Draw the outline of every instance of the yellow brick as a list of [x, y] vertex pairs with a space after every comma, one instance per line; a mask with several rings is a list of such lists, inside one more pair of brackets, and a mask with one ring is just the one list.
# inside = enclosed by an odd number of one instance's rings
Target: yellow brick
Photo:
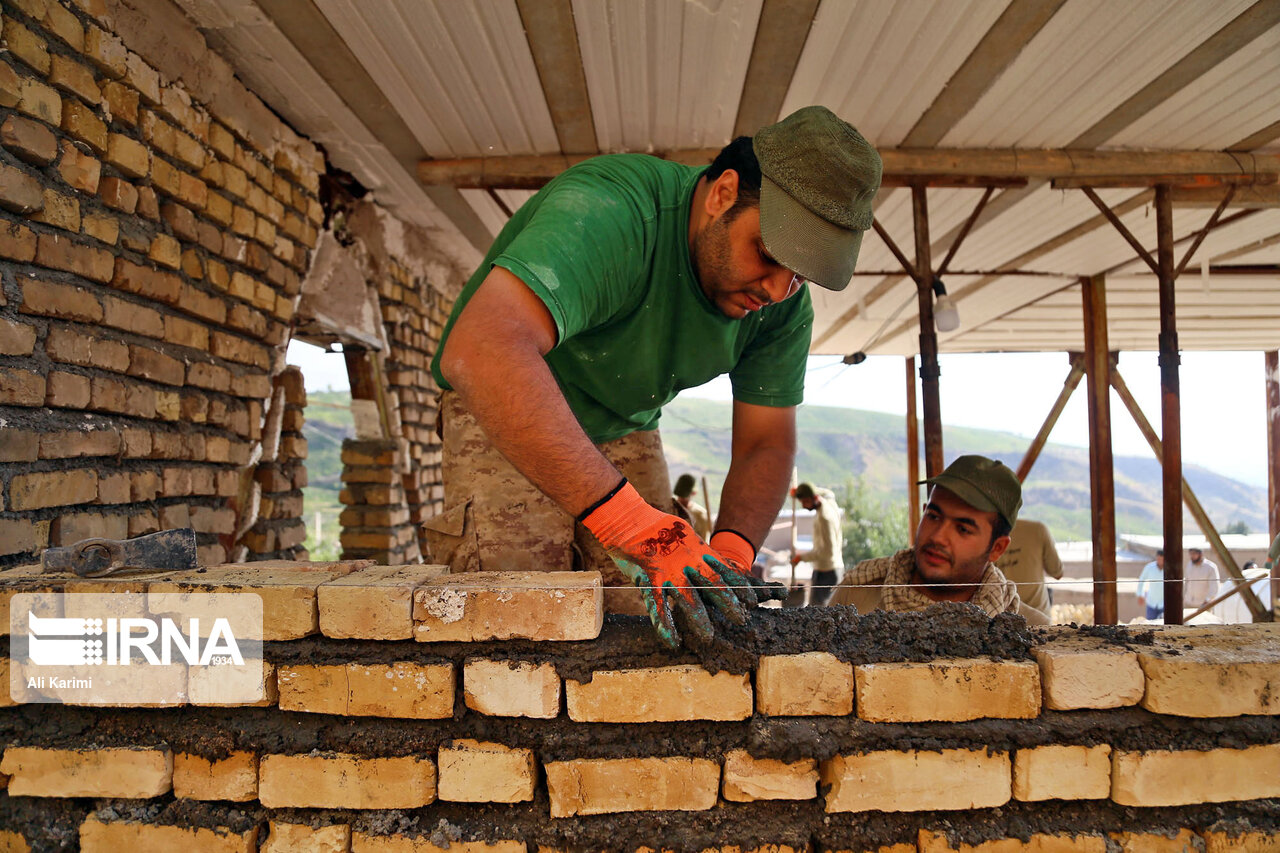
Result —
[[419, 757], [369, 758], [346, 754], [329, 755], [265, 755], [260, 762], [259, 800], [266, 808], [330, 808], [375, 809], [418, 808], [435, 800], [436, 776], [434, 762]]
[[537, 640], [590, 640], [599, 635], [603, 619], [603, 592], [601, 576], [595, 572], [476, 572], [463, 575], [452, 575], [428, 581], [414, 592], [415, 639], [426, 642], [527, 638]]
[[1260, 624], [1207, 627], [1196, 632], [1189, 643], [1180, 638], [1169, 645], [1159, 641], [1152, 649], [1139, 651], [1137, 656], [1146, 678], [1146, 690], [1141, 705], [1154, 713], [1192, 717], [1219, 717], [1280, 714], [1280, 643], [1271, 634], [1271, 626]]
[[525, 661], [485, 660], [468, 660], [464, 667], [464, 697], [467, 707], [480, 713], [494, 716], [523, 717], [550, 719], [558, 716], [560, 707], [561, 683], [553, 663], [536, 664]]
[[956, 810], [1002, 806], [1011, 799], [1011, 761], [1008, 752], [989, 753], [984, 750], [945, 749], [937, 752], [911, 751], [885, 751], [836, 756], [822, 764], [820, 775], [822, 783], [829, 786], [825, 806], [827, 812]]
[[420, 565], [370, 567], [323, 584], [317, 589], [320, 631], [326, 636], [343, 639], [405, 640], [413, 637], [413, 591], [426, 581], [449, 573], [448, 566]]
[[438, 796], [441, 801], [514, 803], [532, 800], [537, 776], [536, 764], [532, 750], [467, 739], [457, 739], [449, 746], [442, 746], [438, 753]]
[[1209, 831], [1204, 833], [1205, 845], [1205, 853], [1280, 853], [1280, 832], [1266, 831], [1249, 831], [1236, 834], [1223, 831]]
[[188, 850], [204, 853], [255, 853], [258, 832], [257, 826], [239, 833], [225, 829], [191, 828], [114, 820], [106, 821], [92, 814], [80, 827], [79, 841], [81, 853], [117, 853], [124, 850], [133, 853], [165, 853], [169, 851]]
[[296, 665], [282, 664], [277, 667], [278, 701], [280, 710], [345, 715], [349, 704], [350, 692], [346, 665]]
[[759, 713], [776, 716], [847, 715], [853, 712], [854, 692], [853, 666], [826, 652], [809, 652], [792, 655], [772, 655], [760, 657], [756, 677], [756, 708]]
[[366, 665], [357, 663], [323, 666], [301, 665], [280, 665], [278, 673], [280, 709], [341, 715], [437, 719], [451, 717], [455, 695], [452, 664], [420, 664], [409, 662], [399, 663]]
[[1075, 745], [1048, 745], [1016, 751], [1014, 758], [1013, 797], [1022, 801], [1094, 799], [1104, 799], [1110, 795], [1111, 748], [1104, 744], [1090, 747]]
[[447, 841], [447, 848], [433, 843], [430, 836], [411, 837], [403, 835], [377, 835], [356, 830], [351, 834], [351, 853], [526, 853], [527, 847], [523, 841], [510, 840], [493, 842], [475, 841]]
[[318, 617], [314, 590], [321, 584], [337, 577], [339, 573], [290, 568], [262, 568], [229, 564], [208, 568], [202, 574], [174, 573], [156, 580], [149, 589], [152, 593], [208, 592], [248, 592], [260, 595], [263, 603], [263, 641], [298, 639], [318, 632]]
[[1112, 783], [1111, 798], [1122, 805], [1145, 806], [1182, 805], [1280, 797], [1280, 743], [1233, 749], [1131, 752], [1115, 750], [1112, 757]]
[[1171, 836], [1161, 833], [1136, 833], [1130, 832], [1114, 833], [1110, 836], [1113, 842], [1112, 850], [1117, 850], [1121, 853], [1198, 853], [1201, 849], [1201, 841], [1194, 831], [1183, 828]]
[[[224, 672], [226, 667], [195, 667], [190, 669], [188, 675], [188, 703], [197, 706], [244, 706], [265, 707], [277, 704], [277, 682], [274, 664], [258, 659], [246, 658], [245, 667], [258, 669], [261, 674], [262, 698], [255, 701], [243, 701], [237, 696], [229, 698]], [[237, 688], [242, 682], [236, 681]]]
[[614, 759], [584, 759], [546, 763], [545, 768], [552, 818], [634, 811], [699, 811], [711, 809], [716, 804], [720, 773], [718, 764], [707, 759], [682, 757]]
[[273, 819], [269, 826], [269, 834], [261, 849], [261, 853], [298, 853], [302, 851], [309, 853], [346, 853], [350, 850], [351, 830], [348, 825], [340, 824], [318, 827], [314, 827], [309, 824], [292, 824]]
[[1142, 699], [1144, 688], [1143, 673], [1134, 652], [1106, 645], [1099, 639], [1072, 634], [1057, 637], [1048, 644], [1032, 649], [1040, 667], [1045, 709], [1054, 710], [1103, 709], [1135, 705]]
[[173, 764], [171, 753], [166, 749], [143, 749], [109, 748], [92, 750], [7, 747], [0, 763], [0, 773], [11, 776], [7, 790], [11, 796], [66, 797], [108, 797], [137, 799], [161, 796], [170, 790]]
[[818, 780], [817, 763], [814, 759], [804, 759], [790, 763], [777, 760], [752, 758], [746, 750], [732, 750], [725, 756], [723, 786], [723, 795], [726, 800], [737, 802], [750, 802], [758, 800], [795, 800], [812, 799], [816, 797]]
[[173, 794], [179, 798], [202, 800], [250, 801], [257, 799], [258, 767], [258, 755], [248, 751], [235, 751], [224, 758], [213, 760], [192, 754], [182, 753], [175, 754], [173, 766]]
[[696, 720], [743, 720], [752, 715], [752, 692], [749, 676], [720, 672], [713, 675], [698, 665], [676, 665], [666, 667], [594, 672], [590, 682], [582, 683], [567, 678], [565, 684], [566, 705], [569, 718], [579, 722], [618, 722], [627, 723]]
[[10, 830], [0, 830], [0, 851], [5, 851], [5, 853], [30, 853], [31, 849], [25, 838], [17, 832]]
[[875, 722], [962, 721], [984, 718], [1033, 718], [1039, 715], [1041, 692], [1038, 666], [1028, 661], [994, 661], [982, 659], [957, 659], [926, 662], [868, 664], [855, 667], [858, 717]]
[[1107, 840], [1100, 835], [1080, 835], [1074, 836], [1062, 835], [1032, 834], [1026, 842], [1016, 838], [994, 839], [973, 844], [963, 843], [951, 844], [945, 833], [921, 828], [919, 832], [918, 845], [919, 853], [1107, 853]]

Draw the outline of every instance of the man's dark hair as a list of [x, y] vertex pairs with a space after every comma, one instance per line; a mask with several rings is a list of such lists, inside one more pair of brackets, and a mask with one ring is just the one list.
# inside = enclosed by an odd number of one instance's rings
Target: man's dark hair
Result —
[[999, 538], [1003, 536], [1009, 535], [1012, 529], [1012, 525], [1000, 515], [997, 512], [993, 526], [991, 539], [989, 543], [989, 549], [994, 546], [995, 541]]
[[709, 183], [716, 181], [728, 168], [733, 170], [739, 175], [738, 195], [734, 204], [725, 215], [725, 224], [730, 224], [746, 209], [759, 205], [760, 189], [762, 178], [760, 167], [752, 145], [752, 138], [748, 136], [739, 136], [721, 150], [704, 174]]

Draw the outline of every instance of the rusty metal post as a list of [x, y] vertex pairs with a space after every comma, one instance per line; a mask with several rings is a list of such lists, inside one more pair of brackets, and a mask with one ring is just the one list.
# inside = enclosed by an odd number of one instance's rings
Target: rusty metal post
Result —
[[1155, 193], [1160, 328], [1159, 339], [1159, 363], [1161, 372], [1162, 426], [1161, 437], [1162, 445], [1165, 614], [1165, 624], [1183, 624], [1183, 511], [1179, 371], [1180, 356], [1177, 336], [1172, 214], [1169, 185], [1157, 185]]
[[1016, 474], [1020, 482], [1025, 481], [1049, 437], [1067, 403], [1077, 387], [1085, 371], [1084, 359], [1080, 353], [1069, 353], [1069, 359], [1071, 368], [1060, 393], [1037, 435], [1033, 440], [1017, 469]]
[[1118, 620], [1114, 479], [1111, 432], [1110, 399], [1111, 356], [1108, 346], [1105, 276], [1096, 276], [1081, 278], [1085, 342], [1084, 367], [1087, 378], [1088, 412], [1090, 427], [1090, 472], [1094, 624], [1115, 624]]
[[[1273, 542], [1280, 533], [1280, 352], [1273, 350], [1265, 352], [1265, 366], [1267, 433], [1268, 512], [1269, 539]], [[1269, 604], [1275, 615], [1280, 618], [1280, 562], [1272, 568], [1271, 581], [1272, 600]]]
[[926, 477], [934, 477], [944, 469], [943, 441], [940, 408], [939, 383], [940, 370], [938, 362], [937, 336], [934, 324], [931, 255], [927, 203], [927, 187], [923, 183], [912, 186], [914, 229], [916, 248], [916, 283], [918, 294], [920, 333], [919, 337], [921, 362], [919, 370], [922, 384], [922, 405], [923, 409]]
[[907, 479], [909, 501], [909, 542], [913, 543], [920, 522], [921, 508], [919, 481], [919, 466], [918, 425], [916, 403], [915, 358], [909, 356], [906, 360], [906, 386], [907, 394], [906, 427]]

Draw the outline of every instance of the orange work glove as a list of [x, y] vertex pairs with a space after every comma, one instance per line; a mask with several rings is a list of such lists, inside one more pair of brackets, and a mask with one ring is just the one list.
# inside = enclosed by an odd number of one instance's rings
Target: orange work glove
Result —
[[626, 576], [641, 590], [649, 616], [661, 640], [673, 650], [680, 646], [680, 637], [673, 618], [676, 607], [684, 612], [688, 628], [705, 641], [714, 633], [704, 604], [711, 604], [737, 625], [746, 621], [746, 607], [786, 592], [780, 585], [767, 585], [748, 575], [755, 549], [739, 534], [723, 531], [712, 538], [716, 542], [724, 542], [730, 553], [722, 554], [702, 543], [686, 521], [658, 510], [646, 503], [633, 486], [624, 478], [617, 488], [578, 519], [598, 539]]

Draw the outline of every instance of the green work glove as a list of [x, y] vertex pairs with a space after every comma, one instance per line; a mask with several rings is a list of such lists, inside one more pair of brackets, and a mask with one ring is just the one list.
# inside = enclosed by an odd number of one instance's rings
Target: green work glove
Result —
[[684, 612], [689, 629], [706, 642], [714, 633], [705, 605], [709, 603], [737, 625], [746, 621], [746, 609], [766, 600], [785, 597], [786, 591], [780, 584], [767, 584], [750, 576], [749, 569], [754, 552], [744, 538], [724, 530], [712, 539], [734, 544], [731, 555], [724, 555], [701, 542], [690, 526], [680, 518], [653, 508], [644, 500], [625, 478], [616, 490], [578, 519], [600, 542], [626, 576], [641, 590], [650, 619], [663, 642], [673, 650], [680, 647], [680, 636], [673, 617], [677, 608]]

